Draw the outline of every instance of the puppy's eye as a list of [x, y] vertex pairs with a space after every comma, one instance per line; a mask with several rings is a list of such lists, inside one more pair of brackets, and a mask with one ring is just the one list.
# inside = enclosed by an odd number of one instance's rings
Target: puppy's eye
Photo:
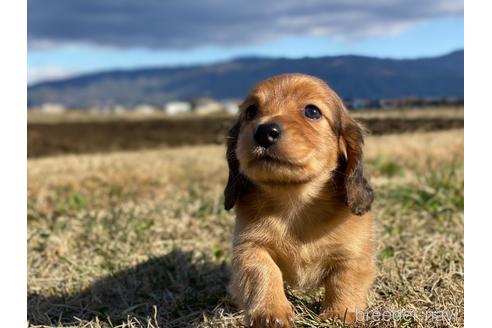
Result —
[[321, 118], [321, 114], [320, 109], [313, 105], [307, 105], [304, 110], [304, 116], [309, 119], [314, 120], [318, 120]]
[[245, 116], [247, 121], [253, 120], [255, 116], [256, 116], [258, 111], [258, 107], [255, 105], [250, 105], [250, 106], [246, 108]]

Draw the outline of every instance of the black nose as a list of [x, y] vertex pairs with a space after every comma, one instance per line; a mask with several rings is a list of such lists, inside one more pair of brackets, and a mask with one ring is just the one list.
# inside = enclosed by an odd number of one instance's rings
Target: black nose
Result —
[[281, 134], [281, 129], [279, 125], [275, 123], [269, 123], [265, 124], [262, 124], [258, 126], [254, 134], [254, 138], [257, 144], [265, 148], [267, 148], [276, 142], [280, 138]]

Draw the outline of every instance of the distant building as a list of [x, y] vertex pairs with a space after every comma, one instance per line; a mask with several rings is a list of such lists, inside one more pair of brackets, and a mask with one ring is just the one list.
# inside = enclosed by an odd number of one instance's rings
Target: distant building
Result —
[[190, 103], [186, 102], [175, 101], [173, 102], [167, 102], [164, 108], [164, 112], [170, 115], [174, 115], [186, 113], [190, 113], [192, 108]]
[[121, 114], [127, 112], [126, 108], [120, 105], [96, 105], [87, 109], [88, 113], [99, 114]]
[[56, 114], [65, 112], [65, 108], [62, 104], [52, 103], [46, 103], [42, 105], [40, 109], [42, 113]]
[[240, 102], [236, 100], [227, 100], [223, 102], [223, 104], [224, 108], [227, 113], [234, 115], [238, 114]]
[[193, 112], [197, 114], [198, 115], [207, 115], [215, 113], [223, 112], [224, 110], [224, 105], [221, 103], [214, 100], [210, 98], [199, 98], [193, 101]]
[[347, 98], [349, 99], [344, 99], [344, 103], [347, 108], [356, 110], [369, 109], [369, 108], [374, 109], [381, 108], [381, 104], [380, 100], [376, 99], [363, 99], [355, 98], [357, 99]]
[[137, 113], [141, 114], [148, 115], [155, 113], [156, 109], [150, 105], [142, 104], [140, 105], [139, 105], [134, 108], [134, 112]]
[[126, 112], [127, 111], [124, 106], [119, 105], [115, 105], [112, 109], [112, 112], [115, 114], [122, 114]]
[[88, 112], [92, 114], [99, 114], [101, 110], [102, 109], [98, 106], [93, 106], [89, 108], [88, 107], [87, 112]]
[[417, 97], [403, 97], [405, 98], [382, 99], [380, 101], [382, 108], [410, 108], [421, 107], [434, 106], [462, 106], [464, 103], [464, 99], [460, 97], [427, 97], [423, 98]]
[[103, 106], [99, 106], [98, 109], [99, 113], [104, 114], [108, 114], [112, 113], [113, 109], [113, 106], [111, 105], [101, 105]]

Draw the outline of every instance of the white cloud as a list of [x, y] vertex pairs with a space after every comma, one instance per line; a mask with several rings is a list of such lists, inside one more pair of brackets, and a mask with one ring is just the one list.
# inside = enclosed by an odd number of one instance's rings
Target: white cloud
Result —
[[205, 46], [231, 46], [257, 43], [289, 36], [324, 36], [329, 38], [348, 41], [398, 32], [420, 22], [429, 20], [463, 16], [463, 0], [457, 0], [293, 0], [272, 1], [256, 0], [245, 1], [225, 0], [205, 0], [197, 1], [185, 0], [173, 1], [151, 0], [144, 1], [126, 0], [28, 0], [28, 39], [31, 47], [47, 47], [70, 43], [85, 43], [117, 47], [145, 47], [165, 49], [191, 48]]

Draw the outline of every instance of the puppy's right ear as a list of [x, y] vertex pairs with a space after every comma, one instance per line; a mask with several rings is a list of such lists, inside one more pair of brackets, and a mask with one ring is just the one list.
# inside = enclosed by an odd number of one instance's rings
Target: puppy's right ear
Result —
[[340, 116], [338, 125], [339, 133], [340, 167], [344, 174], [344, 186], [346, 199], [345, 200], [346, 204], [352, 213], [359, 216], [364, 214], [370, 210], [374, 197], [374, 192], [364, 173], [363, 162], [364, 130], [362, 126], [349, 116], [348, 112], [343, 103], [338, 97], [335, 97], [339, 110], [338, 112]]
[[229, 175], [227, 184], [224, 191], [224, 206], [226, 210], [232, 209], [240, 195], [248, 189], [250, 183], [248, 179], [243, 175], [239, 171], [240, 164], [236, 156], [236, 151], [237, 141], [239, 133], [240, 127], [240, 122], [238, 121], [229, 131], [227, 142], [227, 149], [226, 154], [229, 170]]

